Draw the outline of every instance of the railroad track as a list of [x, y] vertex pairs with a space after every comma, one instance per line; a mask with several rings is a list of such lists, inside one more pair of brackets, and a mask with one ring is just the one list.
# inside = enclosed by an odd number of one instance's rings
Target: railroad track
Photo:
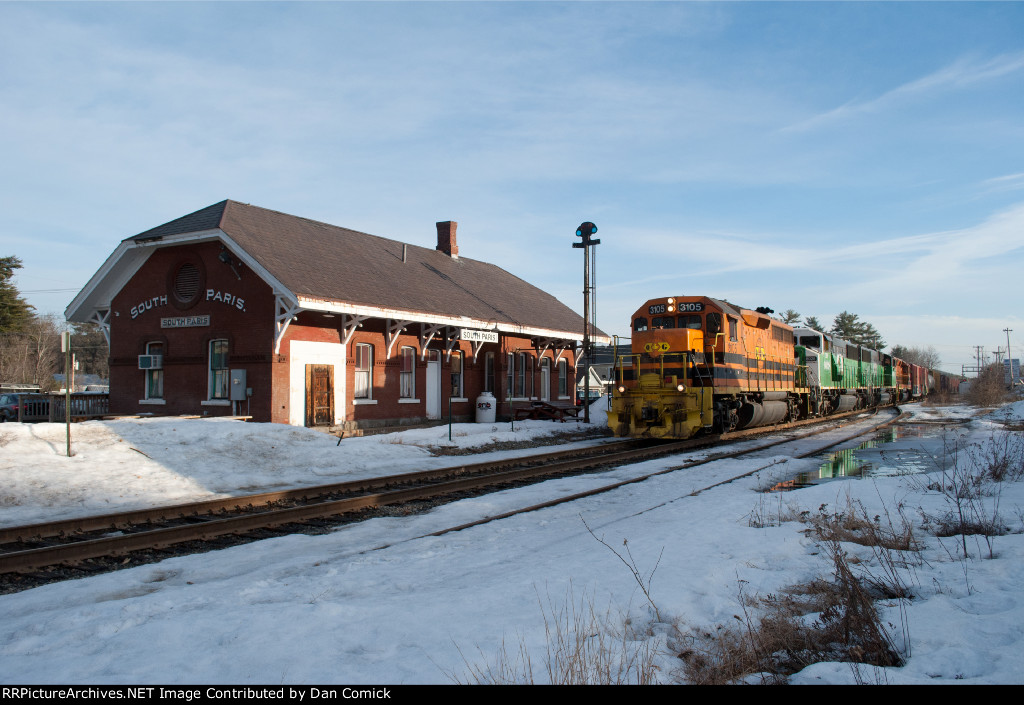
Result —
[[[137, 552], [165, 551], [168, 547], [214, 540], [223, 537], [242, 537], [270, 529], [293, 526], [295, 531], [324, 520], [337, 524], [336, 516], [353, 515], [389, 505], [451, 497], [602, 467], [616, 466], [780, 431], [778, 426], [666, 443], [639, 442], [631, 440], [515, 458], [303, 488], [0, 529], [0, 574], [16, 580], [14, 576], [64, 565], [77, 565], [102, 559], [96, 570], [119, 567], [122, 558]], [[731, 453], [724, 452], [682, 467], [759, 450], [798, 439], [789, 437]], [[825, 423], [825, 427], [800, 436], [805, 437], [835, 428], [837, 416], [788, 424], [786, 428]], [[625, 483], [616, 483], [579, 496], [608, 490]], [[864, 415], [860, 412], [850, 412], [843, 417]]]

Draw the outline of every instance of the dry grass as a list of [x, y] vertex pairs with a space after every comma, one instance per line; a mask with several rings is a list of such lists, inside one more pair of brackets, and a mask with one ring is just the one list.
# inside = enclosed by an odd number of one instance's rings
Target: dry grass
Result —
[[945, 501], [945, 510], [937, 512], [920, 511], [923, 527], [937, 537], [959, 537], [959, 554], [962, 559], [970, 558], [967, 536], [979, 536], [986, 542], [989, 558], [994, 558], [993, 537], [1009, 534], [1010, 528], [1000, 513], [1000, 503], [1003, 484], [1008, 481], [1024, 481], [1024, 433], [1006, 433], [991, 436], [986, 442], [969, 444], [961, 437], [949, 438], [945, 443], [943, 460], [938, 466], [938, 472], [929, 475], [926, 482], [920, 483], [919, 489], [938, 492]]
[[467, 673], [464, 677], [448, 674], [453, 681], [460, 684], [529, 684], [546, 683], [554, 685], [652, 685], [657, 683], [656, 650], [650, 634], [635, 632], [629, 619], [609, 608], [602, 611], [596, 608], [593, 597], [586, 594], [575, 600], [571, 587], [564, 602], [556, 606], [549, 597], [546, 605], [539, 599], [543, 617], [546, 646], [545, 660], [537, 670], [523, 637], [511, 651], [504, 641], [493, 659], [488, 660], [481, 652], [482, 665], [472, 664], [462, 655]]
[[[910, 644], [904, 614], [899, 627], [883, 624], [874, 605], [877, 599], [901, 600], [911, 595], [902, 576], [920, 562], [913, 526], [900, 504], [894, 517], [888, 510], [871, 517], [861, 503], [847, 498], [845, 505], [833, 511], [825, 504], [815, 513], [780, 504], [774, 512], [758, 508], [752, 512], [747, 523], [758, 526], [796, 520], [808, 524], [807, 533], [814, 538], [830, 561], [832, 576], [791, 587], [781, 594], [750, 598], [740, 590], [741, 611], [730, 624], [721, 624], [709, 629], [678, 629], [670, 643], [682, 661], [679, 677], [689, 683], [712, 685], [738, 683], [785, 684], [788, 676], [816, 662], [849, 662], [860, 680], [859, 665], [898, 666], [903, 662], [889, 630], [899, 630], [903, 645]], [[871, 547], [874, 560], [862, 562], [842, 549], [845, 542]]]
[[833, 566], [832, 580], [818, 580], [793, 588], [783, 595], [752, 599], [740, 594], [742, 615], [734, 615], [735, 623], [702, 630], [677, 631], [671, 642], [682, 662], [679, 676], [690, 684], [717, 685], [744, 683], [777, 684], [786, 683], [788, 676], [814, 663], [837, 661], [886, 667], [902, 665], [902, 660], [887, 628], [881, 621], [874, 603], [877, 596], [868, 583], [854, 573], [850, 560], [837, 541], [828, 541], [823, 544]]
[[816, 538], [824, 542], [846, 542], [893, 551], [918, 551], [919, 547], [914, 537], [914, 528], [912, 522], [905, 515], [903, 505], [898, 505], [897, 512], [898, 520], [894, 520], [888, 509], [871, 517], [861, 502], [852, 500], [848, 495], [845, 507], [830, 511], [828, 505], [824, 504], [819, 507], [817, 514], [804, 513], [801, 518], [809, 524]]

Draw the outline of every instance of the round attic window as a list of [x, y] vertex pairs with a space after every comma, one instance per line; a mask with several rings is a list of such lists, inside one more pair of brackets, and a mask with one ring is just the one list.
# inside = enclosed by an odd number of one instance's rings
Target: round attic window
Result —
[[195, 302], [201, 290], [201, 274], [197, 266], [189, 261], [180, 266], [175, 276], [172, 289], [175, 297], [178, 301], [184, 304], [190, 304]]

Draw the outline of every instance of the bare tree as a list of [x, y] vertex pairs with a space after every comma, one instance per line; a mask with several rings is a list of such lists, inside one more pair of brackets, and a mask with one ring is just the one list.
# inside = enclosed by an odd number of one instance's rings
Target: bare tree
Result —
[[109, 378], [109, 348], [104, 335], [98, 325], [91, 323], [72, 324], [71, 346], [79, 366], [76, 374], [93, 374], [104, 379]]
[[890, 350], [891, 355], [912, 364], [920, 365], [929, 369], [938, 369], [942, 363], [939, 354], [932, 345], [927, 348], [911, 347], [895, 345]]
[[52, 313], [47, 315], [32, 317], [28, 322], [23, 324], [21, 330], [0, 335], [0, 379], [6, 382], [27, 383], [37, 384], [44, 392], [56, 388], [57, 384], [53, 377], [59, 368], [60, 335], [64, 327], [62, 319]]

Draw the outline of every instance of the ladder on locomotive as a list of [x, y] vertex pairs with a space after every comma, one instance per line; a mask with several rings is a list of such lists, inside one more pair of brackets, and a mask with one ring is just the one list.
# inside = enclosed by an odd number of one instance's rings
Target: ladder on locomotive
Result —
[[[714, 387], [714, 377], [713, 370], [706, 360], [709, 353], [692, 351], [690, 354], [692, 363], [691, 368], [693, 377], [691, 386]], [[710, 355], [715, 355], [712, 351]]]

